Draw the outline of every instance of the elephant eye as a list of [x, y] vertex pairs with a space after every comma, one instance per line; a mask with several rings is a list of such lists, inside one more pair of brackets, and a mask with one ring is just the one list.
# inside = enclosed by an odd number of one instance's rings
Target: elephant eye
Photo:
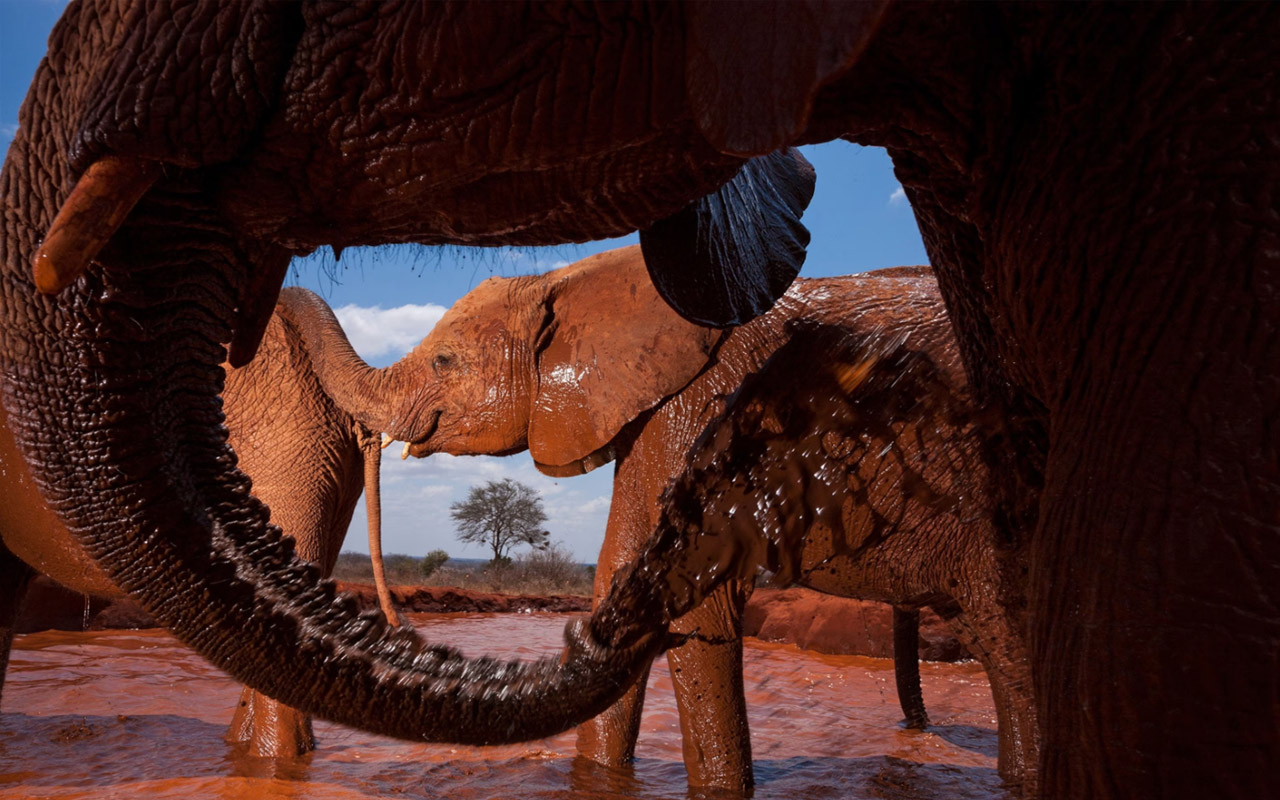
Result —
[[449, 353], [441, 352], [436, 355], [432, 362], [433, 369], [438, 373], [447, 370], [453, 366], [455, 362], [455, 357]]

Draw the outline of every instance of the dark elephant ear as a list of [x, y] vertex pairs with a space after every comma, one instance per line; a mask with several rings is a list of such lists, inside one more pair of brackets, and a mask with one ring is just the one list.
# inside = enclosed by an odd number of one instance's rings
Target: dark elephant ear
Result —
[[816, 177], [812, 165], [793, 147], [747, 161], [732, 180], [718, 190], [640, 233], [641, 248], [653, 283], [664, 300], [679, 314], [696, 325], [727, 327], [742, 324], [769, 310], [794, 280], [804, 262], [810, 235], [799, 219], [813, 196]]

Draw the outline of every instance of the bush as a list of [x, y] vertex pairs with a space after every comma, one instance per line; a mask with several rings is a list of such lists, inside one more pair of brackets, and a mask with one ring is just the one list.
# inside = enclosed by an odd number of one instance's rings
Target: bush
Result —
[[449, 560], [449, 555], [444, 551], [439, 548], [428, 553], [422, 560], [420, 569], [422, 579], [428, 578]]
[[593, 571], [574, 561], [568, 550], [556, 543], [543, 549], [531, 551], [520, 555], [511, 566], [510, 585], [520, 592], [530, 594], [590, 594]]
[[[474, 563], [446, 559], [442, 551], [432, 551], [427, 558], [441, 552], [442, 562], [431, 572], [429, 584], [440, 587], [452, 587], [475, 591], [538, 595], [561, 594], [590, 596], [593, 588], [594, 566], [575, 563], [566, 549], [554, 545], [544, 550], [533, 551], [515, 559]], [[425, 585], [429, 582], [424, 572], [427, 559], [394, 554], [384, 557], [389, 584], [398, 585]], [[333, 577], [343, 580], [372, 584], [372, 573], [368, 555], [348, 552], [340, 554]]]

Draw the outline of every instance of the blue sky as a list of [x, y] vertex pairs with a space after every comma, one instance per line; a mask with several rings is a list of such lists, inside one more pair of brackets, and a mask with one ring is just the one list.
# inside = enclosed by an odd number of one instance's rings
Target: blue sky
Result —
[[[328, 248], [295, 262], [286, 282], [319, 291], [334, 307], [360, 353], [375, 366], [393, 362], [426, 335], [443, 310], [485, 278], [542, 272], [600, 251], [636, 241], [633, 237], [553, 248], [487, 249], [354, 248], [344, 252], [337, 266]], [[543, 497], [553, 541], [563, 544], [581, 561], [595, 562], [608, 514], [612, 467], [608, 465], [580, 478], [552, 479], [539, 474], [526, 454], [504, 458], [439, 456], [401, 461], [395, 445], [383, 453], [384, 551], [417, 555], [439, 548], [459, 557], [488, 557], [483, 549], [458, 543], [448, 512], [449, 504], [465, 498], [470, 485], [508, 476], [532, 485]], [[802, 149], [818, 171], [817, 190], [804, 219], [813, 237], [802, 277], [832, 276], [891, 266], [927, 263], [915, 220], [883, 150], [835, 142]], [[55, 0], [5, 0], [0, 3], [0, 149], [5, 151], [17, 128], [18, 110], [46, 45], [48, 34], [66, 4]], [[357, 509], [344, 549], [368, 552], [363, 504]]]

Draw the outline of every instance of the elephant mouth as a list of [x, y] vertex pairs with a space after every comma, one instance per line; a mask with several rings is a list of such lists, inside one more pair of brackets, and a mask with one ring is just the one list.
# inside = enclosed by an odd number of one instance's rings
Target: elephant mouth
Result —
[[402, 460], [412, 456], [416, 458], [423, 458], [435, 452], [429, 441], [437, 430], [442, 413], [441, 409], [433, 412], [433, 413], [424, 433], [415, 439], [406, 441], [401, 456]]

